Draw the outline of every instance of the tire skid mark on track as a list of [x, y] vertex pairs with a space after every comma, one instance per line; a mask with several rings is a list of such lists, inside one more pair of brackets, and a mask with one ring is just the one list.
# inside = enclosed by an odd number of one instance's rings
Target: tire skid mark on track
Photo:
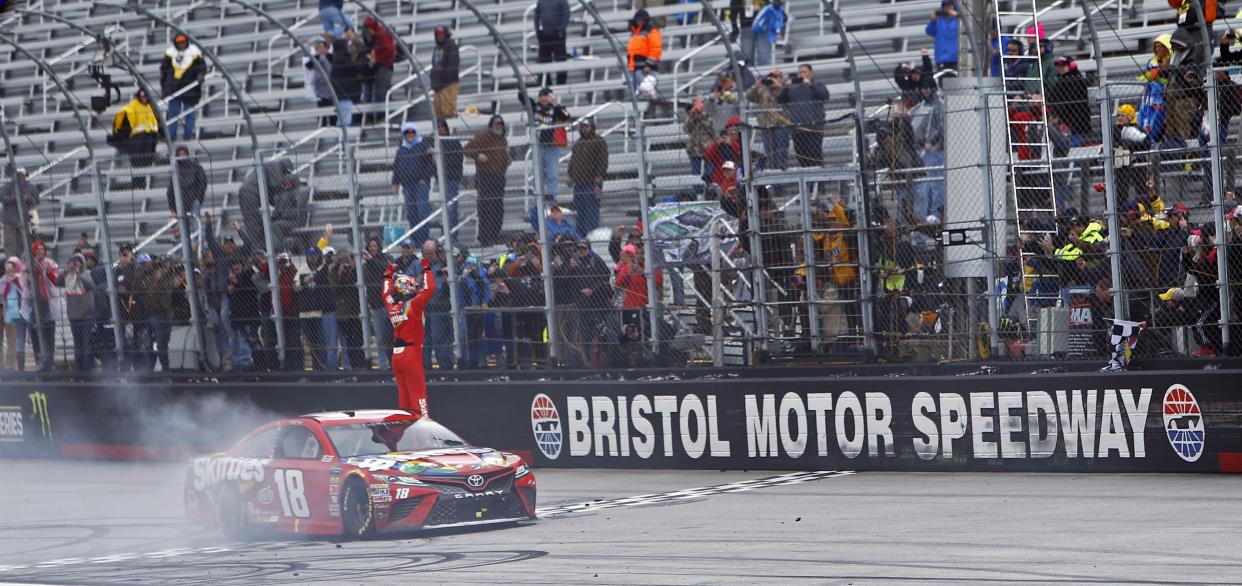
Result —
[[791, 485], [807, 482], [853, 475], [853, 471], [834, 471], [821, 471], [798, 472], [757, 479], [747, 480], [712, 486], [686, 489], [662, 493], [641, 495], [616, 499], [598, 499], [593, 501], [539, 508], [537, 512], [540, 518], [549, 518], [577, 513], [620, 507], [657, 505], [702, 498], [719, 494], [737, 493], [766, 488]]
[[[540, 508], [538, 512], [540, 518], [550, 518], [611, 508], [643, 506], [677, 503], [716, 495], [737, 493], [852, 475], [854, 471], [839, 471], [834, 470], [790, 473], [717, 485], [613, 499], [606, 499]], [[306, 541], [282, 541], [274, 542], [175, 548], [143, 553], [135, 552], [118, 553], [102, 556], [65, 558], [18, 565], [0, 565], [0, 574], [25, 570], [42, 570], [94, 565], [162, 560], [192, 556], [284, 550], [292, 547], [314, 545]], [[432, 564], [453, 562], [453, 554], [445, 554], [445, 558]], [[488, 560], [480, 565], [487, 565], [504, 562]]]

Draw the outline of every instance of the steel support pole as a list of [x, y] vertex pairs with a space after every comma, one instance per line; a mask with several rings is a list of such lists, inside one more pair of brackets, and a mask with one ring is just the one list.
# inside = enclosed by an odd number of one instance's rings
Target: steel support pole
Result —
[[[1120, 224], [1118, 214], [1118, 207], [1114, 158], [1114, 147], [1112, 133], [1105, 124], [1105, 129], [1102, 133], [1102, 142], [1105, 179], [1106, 212], [1109, 234], [1120, 235]], [[1119, 238], [1109, 237], [1108, 244], [1111, 278], [1113, 282], [1113, 310], [1115, 319], [1128, 319], [1128, 305], [1126, 299], [1129, 293], [1123, 289]], [[1100, 111], [1101, 119], [1106, 121], [1112, 119], [1110, 94], [1108, 86], [1104, 84], [1101, 88]]]
[[[550, 367], [556, 363], [557, 333], [555, 322], [554, 295], [549, 245], [547, 237], [546, 214], [543, 208], [544, 203], [539, 168], [534, 171], [534, 185], [536, 197], [540, 204], [536, 214], [542, 246], [541, 260], [543, 264], [542, 275], [545, 292], [545, 309]], [[528, 130], [534, 134], [531, 139], [532, 157], [532, 164], [538, 166], [539, 162], [538, 137], [535, 131], [537, 125], [529, 103], [530, 97], [521, 70], [518, 65], [519, 61], [512, 49], [489, 18], [480, 11], [472, 0], [459, 0], [488, 30], [511, 67], [519, 91], [525, 102], [523, 106], [528, 122]]]
[[638, 171], [640, 206], [640, 218], [644, 227], [644, 262], [646, 267], [647, 291], [649, 298], [649, 315], [653, 350], [658, 352], [659, 333], [661, 320], [655, 274], [657, 269], [655, 241], [650, 220], [651, 197], [650, 184], [648, 177], [647, 144], [642, 113], [625, 57], [626, 52], [603, 18], [592, 0], [578, 0], [584, 10], [595, 22], [601, 33], [608, 41], [614, 53], [622, 80], [634, 114], [639, 165]]
[[855, 146], [858, 158], [858, 170], [860, 197], [858, 204], [859, 217], [856, 223], [859, 227], [858, 257], [860, 286], [861, 322], [864, 338], [864, 345], [873, 351], [876, 349], [873, 318], [873, 295], [871, 279], [870, 238], [870, 205], [872, 197], [866, 169], [866, 113], [858, 72], [844, 22], [828, 0], [820, 0], [822, 7], [834, 23], [839, 32], [854, 91]]
[[445, 236], [446, 246], [450, 251], [446, 264], [452, 317], [453, 351], [455, 360], [460, 363], [463, 357], [465, 338], [463, 330], [464, 316], [460, 301], [460, 283], [457, 277], [457, 267], [453, 259], [452, 249], [455, 245], [455, 238], [452, 232], [455, 227], [450, 222], [449, 206], [450, 202], [447, 193], [446, 171], [438, 128], [441, 120], [436, 112], [432, 87], [420, 63], [412, 49], [379, 14], [358, 0], [347, 0], [354, 4], [388, 30], [401, 51], [405, 54], [418, 80], [430, 110], [432, 123], [433, 157], [436, 166], [438, 187], [443, 203], [440, 214]]
[[270, 219], [270, 206], [267, 190], [267, 181], [254, 122], [246, 99], [248, 95], [237, 80], [212, 51], [207, 49], [195, 36], [180, 26], [146, 8], [137, 0], [130, 0], [124, 4], [116, 4], [100, 2], [99, 4], [135, 11], [187, 37], [189, 42], [200, 47], [204, 56], [215, 66], [236, 98], [250, 137], [258, 190], [261, 204], [267, 213], [263, 214], [269, 282], [273, 303], [273, 314], [276, 320], [277, 352], [283, 357], [285, 346], [283, 312], [280, 301], [278, 276], [274, 248], [274, 241]]
[[[997, 242], [996, 238], [995, 193], [993, 184], [991, 156], [992, 148], [989, 95], [980, 90], [980, 103], [978, 107], [982, 117], [981, 139], [985, 156], [981, 162], [982, 179], [987, 203], [984, 229], [986, 253], [991, 255], [986, 264], [986, 292], [989, 334], [989, 345], [994, 356], [999, 355], [1000, 339], [998, 332], [1000, 321], [999, 305], [1002, 301], [996, 294], [997, 268], [997, 259], [1004, 257], [997, 252], [997, 247], [1004, 248], [1004, 242]], [[981, 87], [981, 74], [978, 78]]]
[[[751, 244], [751, 265], [754, 271], [752, 292], [757, 310], [756, 314], [757, 336], [761, 338], [760, 343], [765, 350], [769, 349], [770, 336], [768, 330], [766, 299], [767, 291], [766, 277], [763, 265], [762, 244], [760, 234], [761, 224], [758, 199], [752, 187], [754, 170], [751, 163], [751, 130], [748, 101], [741, 86], [743, 80], [742, 71], [733, 48], [731, 37], [716, 13], [711, 3], [699, 1], [703, 8], [701, 13], [707, 16], [715, 28], [725, 48], [732, 73], [739, 89], [736, 93], [738, 100], [741, 122], [740, 133], [744, 173], [741, 185], [742, 193], [748, 204], [748, 216], [749, 236]], [[646, 225], [644, 230], [651, 230]]]
[[[124, 338], [121, 330], [120, 307], [116, 289], [117, 282], [112, 258], [110, 233], [106, 218], [106, 203], [104, 199], [101, 174], [89, 130], [90, 124], [78, 105], [75, 97], [56, 73], [47, 63], [6, 34], [0, 33], [0, 40], [8, 44], [36, 64], [54, 83], [73, 109], [74, 116], [83, 135], [85, 147], [94, 170], [91, 174], [91, 187], [95, 197], [97, 206], [97, 214], [103, 240], [102, 251], [106, 275], [108, 280], [107, 290], [109, 295], [110, 311], [114, 326], [114, 340], [118, 369], [124, 358]], [[32, 254], [28, 240], [28, 231], [23, 224], [23, 245], [27, 256]], [[23, 198], [18, 196], [19, 213], [24, 220], [26, 216]], [[0, 123], [6, 144], [12, 153], [6, 128]], [[36, 327], [41, 326], [41, 316], [35, 311]], [[16, 163], [10, 153], [10, 163]], [[33, 275], [33, 262], [29, 263]], [[32, 261], [31, 255], [26, 257]]]

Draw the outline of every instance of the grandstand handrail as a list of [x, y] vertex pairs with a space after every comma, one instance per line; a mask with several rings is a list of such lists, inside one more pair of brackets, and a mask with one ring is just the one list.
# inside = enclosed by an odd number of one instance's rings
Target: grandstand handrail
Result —
[[[282, 38], [282, 35], [274, 35], [268, 42], [266, 54], [266, 74], [268, 91], [271, 91], [272, 87], [273, 73], [274, 65], [278, 63], [287, 63], [288, 58], [299, 52], [297, 48], [293, 47], [275, 62], [272, 58], [272, 53], [275, 43]], [[296, 21], [293, 25], [288, 26], [290, 31], [295, 31], [312, 21], [317, 20], [319, 17], [317, 12]], [[282, 66], [282, 75], [287, 73], [287, 66]], [[294, 44], [291, 38], [289, 43]]]
[[133, 247], [132, 251], [136, 255], [147, 246], [156, 240], [160, 236], [164, 234], [177, 224], [177, 218], [171, 218], [163, 226], [141, 241]]
[[65, 161], [81, 152], [89, 150], [83, 145], [66, 152], [44, 165], [37, 168], [27, 175], [27, 180], [33, 179], [38, 177], [55, 166]]
[[482, 77], [484, 72], [482, 64], [481, 51], [474, 45], [463, 45], [458, 48], [459, 52], [469, 51], [473, 51], [475, 55], [476, 64], [469, 68], [459, 74], [459, 79], [463, 78], [472, 73], [476, 76], [476, 93], [482, 93]]
[[[1037, 10], [1032, 16], [1025, 19], [1014, 25], [1014, 33], [1020, 33], [1033, 22], [1037, 21], [1039, 17], [1065, 4], [1067, 0], [1055, 0], [1055, 1]], [[1040, 33], [1037, 30], [1037, 35]]]
[[[419, 76], [427, 74], [433, 66], [427, 65], [420, 71], [415, 72], [395, 83], [386, 91], [384, 98], [384, 109], [385, 115], [384, 122], [386, 123], [396, 116], [404, 114], [413, 104], [425, 101], [426, 96], [420, 96], [413, 100], [408, 101], [402, 108], [395, 112], [391, 111], [391, 98], [393, 94], [407, 85], [411, 84], [418, 80]], [[385, 133], [385, 143], [388, 147], [388, 133]]]
[[[679, 58], [674, 64], [672, 72], [673, 89], [672, 100], [674, 102], [673, 115], [674, 124], [678, 117], [677, 111], [679, 110], [675, 106], [678, 96], [684, 88], [678, 85], [678, 81], [679, 77], [678, 73], [681, 65], [721, 41], [720, 35], [716, 35], [712, 39]], [[708, 73], [705, 73], [693, 79], [687, 83], [687, 87], [692, 87]], [[712, 71], [727, 64], [729, 60], [726, 56], [726, 59], [720, 63], [711, 67], [708, 71]]]
[[[340, 131], [339, 127], [334, 126], [330, 127], [321, 127], [309, 133], [283, 149], [275, 152], [271, 157], [267, 158], [267, 162], [271, 162], [287, 156], [294, 150], [306, 144], [320, 135], [329, 132]], [[330, 151], [339, 147], [339, 143], [328, 150]]]

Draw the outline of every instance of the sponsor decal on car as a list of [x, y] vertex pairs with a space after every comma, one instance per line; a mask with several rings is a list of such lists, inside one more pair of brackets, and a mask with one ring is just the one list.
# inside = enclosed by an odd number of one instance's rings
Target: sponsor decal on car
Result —
[[364, 470], [373, 471], [378, 471], [385, 470], [396, 467], [397, 461], [391, 458], [385, 457], [363, 457], [359, 458], [350, 458], [346, 462]]
[[331, 455], [324, 455], [321, 460], [324, 463], [330, 463], [332, 462], [334, 457]]
[[541, 393], [536, 395], [532, 401], [531, 412], [532, 430], [537, 444], [541, 452], [550, 459], [555, 459], [560, 455], [563, 440], [560, 415], [554, 402], [545, 394]]
[[411, 462], [405, 462], [399, 465], [398, 470], [403, 473], [412, 475], [423, 474], [437, 475], [456, 474], [458, 470], [451, 466], [446, 466], [430, 460], [416, 460]]
[[223, 481], [251, 481], [260, 482], [264, 480], [265, 474], [264, 466], [270, 462], [266, 459], [223, 457], [209, 457], [195, 459], [192, 466], [194, 476], [193, 485], [195, 490], [199, 491]]
[[256, 497], [257, 500], [260, 504], [267, 505], [272, 503], [274, 499], [274, 492], [271, 486], [267, 486], [257, 492]]
[[487, 491], [472, 493], [468, 492], [464, 493], [454, 493], [454, 499], [470, 499], [479, 497], [496, 496], [502, 496], [506, 493], [504, 490], [489, 490]]
[[1196, 462], [1202, 454], [1205, 441], [1205, 426], [1199, 404], [1189, 389], [1180, 384], [1174, 384], [1168, 388], [1163, 398], [1163, 423], [1170, 444], [1179, 457], [1188, 462]]
[[369, 494], [373, 503], [384, 503], [391, 502], [392, 498], [389, 485], [387, 484], [373, 484], [369, 486]]
[[477, 489], [482, 487], [485, 483], [485, 480], [483, 476], [475, 474], [470, 476], [466, 480], [466, 484], [471, 488]]
[[0, 405], [0, 442], [21, 442], [24, 438], [24, 429], [22, 408], [21, 405]]

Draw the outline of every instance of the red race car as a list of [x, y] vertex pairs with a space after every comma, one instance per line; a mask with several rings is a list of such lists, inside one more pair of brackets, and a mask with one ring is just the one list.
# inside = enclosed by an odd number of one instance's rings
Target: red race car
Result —
[[312, 414], [262, 425], [226, 452], [195, 459], [187, 471], [185, 494], [187, 515], [193, 522], [220, 527], [229, 538], [244, 539], [266, 532], [364, 537], [385, 530], [432, 528], [511, 522], [536, 518], [536, 478], [519, 456], [486, 448], [473, 447], [445, 427], [428, 418], [416, 419], [405, 411], [369, 410]]

